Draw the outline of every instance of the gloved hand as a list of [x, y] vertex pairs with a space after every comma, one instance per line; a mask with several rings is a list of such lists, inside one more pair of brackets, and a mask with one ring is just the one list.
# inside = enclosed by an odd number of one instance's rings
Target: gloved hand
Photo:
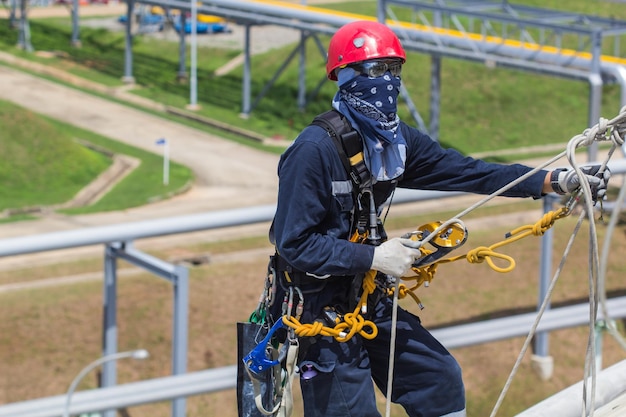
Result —
[[[600, 165], [589, 165], [581, 167], [581, 170], [588, 180], [592, 193], [592, 197], [594, 202], [605, 197], [607, 185], [611, 175], [608, 167], [601, 173], [599, 173]], [[551, 185], [555, 192], [562, 195], [573, 193], [579, 189], [580, 185], [580, 179], [575, 170], [562, 169], [551, 172]]]
[[421, 251], [419, 250], [420, 242], [405, 238], [393, 238], [384, 242], [375, 248], [371, 269], [396, 277], [400, 277], [409, 271], [413, 262], [421, 257]]

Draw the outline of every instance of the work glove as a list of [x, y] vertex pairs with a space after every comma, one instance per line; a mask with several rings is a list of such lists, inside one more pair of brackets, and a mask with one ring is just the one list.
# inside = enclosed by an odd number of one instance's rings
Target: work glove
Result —
[[[600, 165], [588, 165], [580, 168], [588, 181], [592, 194], [592, 198], [594, 202], [605, 197], [608, 183], [611, 175], [610, 171], [607, 166], [604, 171], [600, 173]], [[553, 190], [557, 193], [562, 195], [574, 193], [580, 188], [580, 179], [575, 170], [560, 169], [551, 172], [551, 183]]]
[[385, 242], [375, 248], [371, 269], [396, 277], [401, 277], [408, 272], [415, 260], [421, 258], [421, 251], [419, 250], [420, 242], [418, 241], [405, 238], [393, 238]]

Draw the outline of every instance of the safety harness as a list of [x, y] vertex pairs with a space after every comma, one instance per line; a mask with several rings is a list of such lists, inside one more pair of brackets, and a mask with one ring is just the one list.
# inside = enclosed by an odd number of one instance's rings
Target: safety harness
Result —
[[[315, 117], [311, 124], [323, 128], [332, 140], [338, 153], [342, 164], [352, 184], [352, 193], [354, 204], [354, 211], [350, 227], [354, 234], [349, 239], [354, 242], [378, 245], [384, 241], [387, 237], [382, 223], [377, 214], [377, 200], [391, 195], [397, 184], [397, 180], [378, 183], [374, 187], [371, 175], [365, 163], [363, 149], [363, 143], [359, 133], [355, 130], [347, 119], [335, 110], [330, 110]], [[319, 292], [330, 282], [337, 278], [345, 281], [346, 277], [319, 277], [297, 269], [287, 263], [277, 252], [270, 260], [270, 267], [276, 274], [277, 281], [287, 291], [289, 287], [295, 287], [304, 294]]]
[[[364, 278], [361, 302], [354, 312], [355, 319], [345, 320], [346, 326], [334, 326], [340, 333], [327, 332], [321, 323], [313, 323], [319, 326], [301, 331], [304, 327], [297, 322], [303, 309], [303, 295], [297, 286], [290, 287], [284, 309], [286, 313], [270, 327], [265, 314], [273, 300], [277, 278], [276, 264], [270, 263], [264, 292], [256, 310], [248, 322], [263, 328], [265, 336], [248, 355], [242, 359], [247, 374], [252, 381], [256, 408], [259, 414], [288, 417], [291, 412], [291, 381], [297, 361], [297, 351], [290, 349], [295, 345], [297, 350], [298, 336], [329, 335], [342, 342], [358, 332], [365, 338], [375, 338], [377, 329], [372, 323], [372, 332], [362, 332], [364, 321], [352, 326], [349, 322], [358, 322], [358, 311], [367, 305], [362, 301], [368, 297], [375, 271], [369, 271]], [[429, 251], [420, 246], [423, 256], [413, 264], [415, 287], [403, 290], [398, 280], [393, 292], [388, 295], [394, 295], [394, 312], [397, 308], [397, 299], [409, 294], [422, 306], [412, 292], [424, 283], [425, 287], [433, 278], [437, 264], [464, 259], [471, 263], [487, 262], [490, 267], [498, 272], [508, 272], [515, 267], [513, 258], [494, 251], [499, 247], [531, 235], [539, 236], [554, 225], [555, 221], [567, 217], [583, 193], [591, 230], [595, 236], [592, 201], [596, 201], [587, 182], [582, 182], [580, 191], [572, 195], [567, 203], [559, 210], [548, 213], [536, 224], [518, 228], [508, 234], [503, 241], [488, 247], [480, 247], [463, 255], [446, 259], [439, 258], [463, 244], [468, 236], [460, 218], [564, 155], [560, 155], [535, 169], [465, 210], [445, 223], [437, 222], [425, 225], [403, 236], [431, 244], [437, 251]], [[360, 196], [370, 193], [371, 202], [370, 209], [375, 207], [371, 182], [364, 164], [362, 151], [352, 146], [355, 140], [360, 143], [358, 135], [338, 113], [331, 111], [318, 116], [313, 123], [324, 128], [333, 139], [343, 162]], [[572, 139], [568, 145], [569, 157], [575, 169], [580, 170], [574, 162], [573, 151], [583, 143], [589, 145], [595, 141], [612, 140], [614, 144], [610, 155], [616, 147], [624, 144], [623, 136], [626, 131], [626, 106], [616, 119], [609, 121], [601, 119], [601, 123]], [[494, 415], [527, 348], [549, 299], [550, 290], [542, 305], [538, 316], [494, 410]], [[395, 342], [395, 323], [392, 315], [392, 330], [389, 363], [387, 398], [391, 398]], [[281, 350], [277, 351], [278, 341], [273, 336], [276, 331], [288, 329], [288, 337]], [[273, 386], [262, 386], [260, 380], [271, 368], [275, 369]], [[368, 229], [363, 229], [366, 234], [359, 234], [358, 227], [351, 241], [362, 241], [367, 238]], [[490, 258], [494, 257], [508, 261], [509, 267], [497, 267]], [[272, 396], [267, 409], [262, 399], [264, 390]], [[294, 311], [293, 306], [294, 290], [299, 300]], [[338, 323], [338, 319], [325, 311], [331, 322]], [[364, 210], [360, 210], [358, 218], [360, 227]], [[283, 375], [276, 372], [278, 364], [284, 371]], [[576, 229], [587, 214], [582, 213]], [[623, 201], [623, 189], [617, 201]], [[378, 225], [378, 218], [368, 225]], [[556, 281], [558, 273], [551, 284], [550, 291]], [[391, 413], [387, 402], [387, 416]], [[369, 228], [376, 234], [378, 228]], [[606, 169], [606, 161], [600, 170]], [[368, 184], [368, 190], [361, 184]], [[592, 327], [595, 320], [589, 320]], [[238, 401], [239, 397], [239, 380], [238, 376]], [[254, 415], [247, 412], [246, 417]], [[592, 370], [592, 381], [595, 376]]]
[[[346, 277], [317, 277], [294, 268], [277, 253], [270, 258], [264, 291], [257, 309], [248, 320], [265, 330], [263, 339], [256, 346], [242, 361], [245, 369], [242, 391], [251, 385], [251, 392], [240, 392], [241, 402], [250, 401], [252, 396], [258, 412], [263, 415], [288, 416], [291, 412], [291, 394], [290, 387], [294, 372], [297, 357], [303, 355], [309, 345], [310, 336], [330, 336], [340, 341], [346, 341], [357, 333], [368, 340], [377, 336], [377, 329], [373, 322], [365, 319], [363, 315], [367, 310], [368, 299], [376, 290], [376, 271], [370, 271], [361, 279], [353, 278], [352, 298], [360, 300], [352, 312], [337, 312], [330, 306], [325, 308], [320, 319], [310, 323], [300, 323], [305, 294], [321, 292], [326, 285], [338, 279], [344, 282]], [[341, 114], [333, 109], [317, 116], [311, 123], [323, 128], [332, 139], [345, 170], [352, 183], [352, 193], [355, 207], [350, 227], [353, 232], [350, 241], [378, 245], [387, 238], [382, 225], [378, 218], [376, 201], [372, 179], [364, 159], [362, 139], [359, 134]], [[376, 194], [385, 198], [392, 193], [397, 181], [377, 184]], [[286, 293], [281, 305], [277, 299], [277, 285]], [[248, 416], [256, 413], [248, 407]], [[277, 322], [271, 323], [273, 317]]]
[[[353, 128], [347, 119], [335, 110], [330, 110], [315, 117], [311, 124], [324, 128], [332, 139], [343, 165], [353, 184], [353, 194], [358, 212], [355, 216], [356, 224], [352, 229], [362, 238], [353, 240], [366, 243], [363, 239], [367, 239], [367, 244], [378, 245], [386, 238], [381, 224], [376, 214], [376, 202], [371, 175], [365, 163], [363, 149], [363, 143], [359, 133]], [[394, 189], [397, 181], [378, 183], [376, 193], [387, 195]]]

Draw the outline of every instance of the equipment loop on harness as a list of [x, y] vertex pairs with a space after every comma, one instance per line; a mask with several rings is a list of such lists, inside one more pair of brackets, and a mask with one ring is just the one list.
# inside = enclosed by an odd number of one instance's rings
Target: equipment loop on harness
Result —
[[338, 342], [345, 342], [357, 334], [367, 339], [372, 339], [377, 336], [378, 330], [375, 324], [371, 321], [366, 319], [362, 316], [362, 312], [367, 310], [367, 297], [376, 290], [375, 276], [377, 272], [371, 269], [365, 276], [362, 284], [363, 292], [359, 302], [353, 312], [345, 314], [339, 322], [333, 327], [324, 326], [322, 322], [316, 321], [312, 323], [301, 323], [297, 317], [285, 315], [282, 318], [282, 323], [294, 331], [295, 335], [299, 337], [328, 336], [335, 338]]

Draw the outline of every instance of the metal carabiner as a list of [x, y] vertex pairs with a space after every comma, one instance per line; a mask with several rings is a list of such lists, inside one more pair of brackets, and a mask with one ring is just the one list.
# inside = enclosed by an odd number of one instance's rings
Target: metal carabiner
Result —
[[272, 327], [262, 341], [247, 355], [243, 359], [244, 364], [253, 375], [258, 375], [274, 366], [279, 364], [281, 360], [280, 356], [274, 361], [268, 354], [268, 346], [270, 343], [272, 337], [276, 331], [287, 326], [283, 323], [282, 316]]

